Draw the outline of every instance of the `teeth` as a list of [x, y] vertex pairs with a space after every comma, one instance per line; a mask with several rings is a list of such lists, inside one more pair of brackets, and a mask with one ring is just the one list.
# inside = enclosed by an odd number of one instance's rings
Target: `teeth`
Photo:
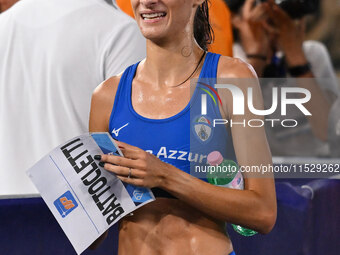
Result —
[[145, 19], [152, 19], [160, 17], [163, 17], [167, 14], [163, 13], [151, 13], [149, 14], [142, 14], [142, 18]]

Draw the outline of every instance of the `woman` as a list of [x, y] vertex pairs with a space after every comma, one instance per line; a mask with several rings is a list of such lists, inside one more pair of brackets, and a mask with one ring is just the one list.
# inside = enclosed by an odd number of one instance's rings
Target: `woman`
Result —
[[[200, 102], [191, 98], [199, 95], [196, 87], [193, 97], [190, 92], [190, 78], [255, 78], [254, 70], [240, 61], [205, 52], [208, 43], [211, 39], [207, 0], [131, 0], [137, 22], [141, 31], [147, 40], [147, 55], [146, 59], [130, 67], [121, 75], [109, 79], [99, 86], [93, 94], [90, 118], [90, 132], [108, 132], [117, 140], [125, 158], [108, 155], [101, 155], [101, 163], [105, 169], [114, 173], [124, 182], [139, 186], [153, 188], [157, 200], [135, 211], [133, 216], [125, 217], [119, 224], [119, 254], [199, 254], [233, 254], [231, 242], [224, 229], [224, 222], [229, 222], [248, 227], [262, 233], [268, 233], [273, 227], [276, 217], [276, 204], [274, 184], [272, 178], [253, 178], [245, 180], [245, 190], [234, 190], [212, 185], [190, 175], [190, 162], [202, 161], [206, 158], [207, 148], [211, 150], [220, 150], [224, 157], [233, 157], [234, 151], [239, 165], [250, 165], [271, 164], [271, 156], [263, 128], [255, 128], [235, 126], [230, 127], [231, 137], [223, 124], [213, 130], [214, 135], [194, 133], [196, 129], [191, 127], [190, 112], [196, 108], [191, 106]], [[208, 101], [208, 106], [218, 108], [210, 111], [204, 118], [222, 118], [240, 122], [241, 117], [230, 114], [232, 107], [231, 94], [220, 90], [221, 104], [217, 106]], [[261, 94], [258, 84], [252, 85], [255, 97], [254, 104], [257, 109], [262, 107]], [[193, 147], [191, 143], [201, 144], [200, 149], [201, 154], [199, 159], [190, 152]], [[248, 119], [255, 118], [247, 109], [243, 118]], [[94, 248], [103, 239], [105, 235], [93, 245]], [[243, 85], [241, 89], [245, 92], [247, 88]], [[212, 142], [219, 145], [214, 148]]]

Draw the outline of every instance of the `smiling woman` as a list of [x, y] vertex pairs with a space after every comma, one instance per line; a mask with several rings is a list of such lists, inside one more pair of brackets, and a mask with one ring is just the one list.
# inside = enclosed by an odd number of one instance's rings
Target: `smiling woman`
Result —
[[[209, 16], [211, 25], [214, 31], [213, 42], [209, 46], [209, 51], [227, 56], [232, 56], [232, 47], [233, 41], [231, 21], [231, 15], [228, 7], [226, 4], [225, 0], [215, 0], [210, 2], [209, 3]], [[122, 0], [116, 0], [117, 5], [127, 14], [134, 18], [133, 10], [130, 1]]]
[[[190, 87], [190, 78], [256, 78], [253, 70], [241, 61], [206, 52], [207, 46], [211, 39], [211, 29], [209, 21], [207, 0], [132, 0], [132, 5], [138, 25], [147, 42], [147, 58], [127, 68], [123, 74], [110, 78], [98, 87], [93, 94], [90, 119], [90, 132], [109, 132], [118, 142], [124, 156], [103, 155], [99, 157], [105, 169], [116, 174], [123, 182], [152, 189], [157, 200], [137, 210], [134, 215], [121, 220], [119, 228], [119, 254], [147, 255], [160, 254], [233, 254], [232, 244], [224, 228], [224, 223], [229, 222], [251, 228], [261, 233], [268, 233], [273, 227], [276, 217], [276, 204], [273, 178], [245, 178], [245, 190], [234, 190], [209, 184], [206, 179], [199, 179], [190, 175], [190, 165], [194, 162], [204, 163], [209, 152], [217, 150], [226, 158], [235, 160], [241, 165], [271, 165], [271, 156], [263, 128], [231, 127], [220, 125], [214, 129], [214, 135], [203, 141], [195, 132], [196, 119], [203, 120], [209, 124], [208, 119], [227, 119], [231, 121], [239, 121], [239, 117], [230, 114], [232, 107], [230, 94], [220, 92], [220, 104], [208, 102], [210, 107], [215, 107], [205, 116], [200, 116], [199, 100], [194, 100], [205, 91], [198, 89], [199, 85], [191, 92]], [[261, 91], [256, 81], [253, 86], [254, 106], [258, 109], [262, 109]], [[242, 118], [253, 119], [255, 115], [247, 110]], [[93, 248], [97, 247], [105, 235], [93, 244]], [[191, 119], [191, 114], [200, 118]], [[243, 93], [248, 89], [242, 86]]]

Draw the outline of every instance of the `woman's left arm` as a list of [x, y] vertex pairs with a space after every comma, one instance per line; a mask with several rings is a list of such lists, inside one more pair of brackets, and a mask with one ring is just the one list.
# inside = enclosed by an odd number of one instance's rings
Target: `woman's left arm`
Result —
[[[215, 186], [205, 182], [186, 173], [173, 166], [158, 159], [157, 157], [138, 148], [118, 141], [125, 157], [120, 157], [109, 155], [102, 155], [101, 161], [105, 162], [104, 168], [115, 173], [123, 181], [130, 184], [146, 187], [159, 187], [169, 192], [181, 200], [210, 216], [223, 221], [241, 225], [255, 230], [261, 233], [266, 233], [270, 232], [274, 225], [276, 220], [276, 202], [275, 187], [273, 179], [271, 175], [251, 176], [246, 176], [244, 190], [237, 190]], [[255, 166], [259, 167], [272, 164], [271, 155], [263, 126], [259, 128], [244, 127], [240, 125], [234, 125], [231, 129], [234, 146], [238, 162], [240, 166]], [[235, 77], [242, 77], [255, 78], [253, 72], [244, 64], [236, 61]], [[258, 82], [252, 83], [254, 99], [254, 106], [257, 110], [263, 108], [262, 97]], [[245, 109], [245, 116], [228, 116], [234, 122], [241, 122], [244, 118], [246, 123], [250, 119], [263, 119], [263, 117], [254, 115]], [[245, 95], [247, 90], [245, 86], [241, 85]], [[128, 177], [131, 168], [131, 178]], [[229, 103], [233, 100], [225, 100]]]

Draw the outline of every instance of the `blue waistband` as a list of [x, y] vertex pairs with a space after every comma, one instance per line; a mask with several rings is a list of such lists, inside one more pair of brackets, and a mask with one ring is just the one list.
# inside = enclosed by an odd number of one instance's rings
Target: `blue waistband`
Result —
[[236, 255], [236, 253], [234, 251], [229, 254], [230, 255]]

